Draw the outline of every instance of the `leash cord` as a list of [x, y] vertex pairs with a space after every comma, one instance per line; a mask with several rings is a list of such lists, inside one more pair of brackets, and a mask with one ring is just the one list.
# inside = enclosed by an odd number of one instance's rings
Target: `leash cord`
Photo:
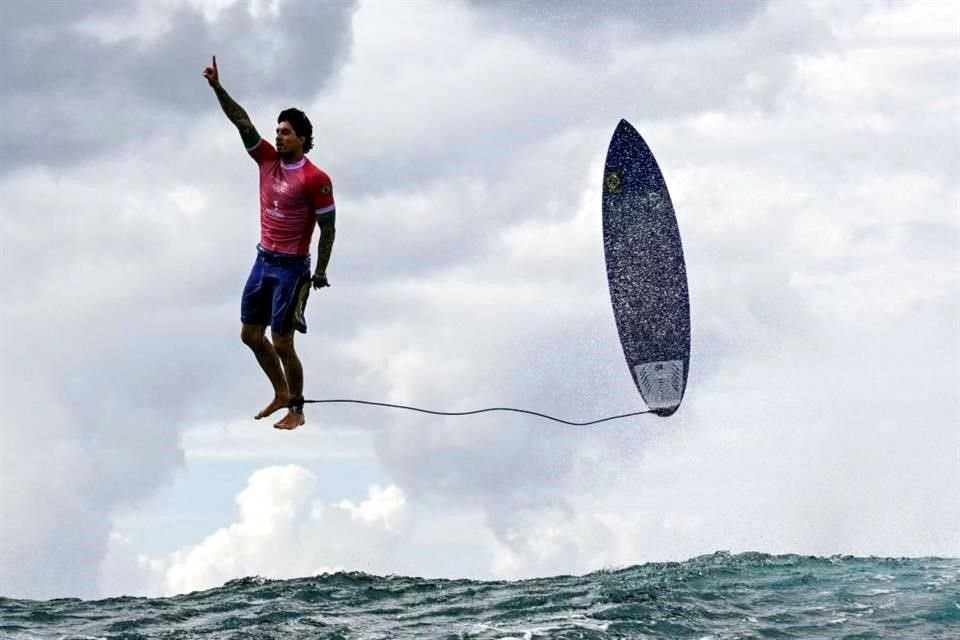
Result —
[[433, 410], [404, 405], [353, 399], [322, 399], [318, 400], [304, 399], [291, 402], [291, 406], [302, 406], [302, 404], [348, 403], [408, 410], [434, 415], [449, 416], [465, 416], [497, 411], [521, 413], [573, 426], [586, 426], [651, 413], [652, 410], [641, 411], [610, 416], [584, 422], [571, 421], [530, 410], [510, 407], [495, 407], [485, 408], [469, 411], [454, 412]]

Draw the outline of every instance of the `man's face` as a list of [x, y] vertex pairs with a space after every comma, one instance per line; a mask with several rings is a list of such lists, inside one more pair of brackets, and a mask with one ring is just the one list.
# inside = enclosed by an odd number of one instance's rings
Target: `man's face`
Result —
[[297, 136], [293, 128], [288, 122], [285, 121], [278, 124], [276, 130], [276, 148], [279, 155], [284, 156], [293, 156], [302, 154], [303, 146], [303, 140]]

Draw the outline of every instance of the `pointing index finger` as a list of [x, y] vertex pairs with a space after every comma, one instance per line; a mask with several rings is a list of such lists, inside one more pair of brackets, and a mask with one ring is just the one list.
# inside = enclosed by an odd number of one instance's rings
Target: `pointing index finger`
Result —
[[216, 57], [214, 54], [212, 57], [212, 63], [214, 71], [218, 70], [217, 69], [217, 66]]

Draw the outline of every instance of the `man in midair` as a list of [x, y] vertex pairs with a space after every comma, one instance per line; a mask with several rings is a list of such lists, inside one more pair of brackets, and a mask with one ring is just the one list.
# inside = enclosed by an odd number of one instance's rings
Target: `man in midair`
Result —
[[[282, 110], [277, 119], [275, 147], [260, 136], [244, 109], [231, 98], [220, 84], [216, 57], [203, 73], [228, 118], [237, 127], [247, 151], [259, 166], [261, 232], [255, 261], [243, 292], [241, 307], [241, 338], [252, 350], [274, 389], [274, 399], [254, 417], [259, 420], [287, 407], [287, 414], [273, 426], [279, 429], [294, 429], [306, 423], [303, 413], [303, 369], [294, 347], [294, 331], [306, 332], [304, 311], [311, 285], [316, 289], [329, 286], [326, 273], [335, 237], [335, 207], [330, 177], [304, 156], [312, 147], [312, 124], [303, 112], [294, 108]], [[316, 269], [311, 275], [309, 249], [315, 224], [320, 228]], [[267, 325], [271, 328], [271, 338], [266, 337]]]

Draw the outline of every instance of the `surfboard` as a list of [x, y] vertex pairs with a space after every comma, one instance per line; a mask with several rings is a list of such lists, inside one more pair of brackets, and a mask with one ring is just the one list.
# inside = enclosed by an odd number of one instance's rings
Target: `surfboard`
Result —
[[612, 137], [606, 158], [603, 182], [602, 216], [604, 249], [610, 296], [616, 324], [626, 361], [634, 381], [645, 403], [659, 416], [670, 416], [679, 408], [685, 391], [688, 374], [690, 350], [690, 314], [687, 276], [678, 224], [664, 178], [652, 153], [640, 134], [625, 120], [621, 120]]

